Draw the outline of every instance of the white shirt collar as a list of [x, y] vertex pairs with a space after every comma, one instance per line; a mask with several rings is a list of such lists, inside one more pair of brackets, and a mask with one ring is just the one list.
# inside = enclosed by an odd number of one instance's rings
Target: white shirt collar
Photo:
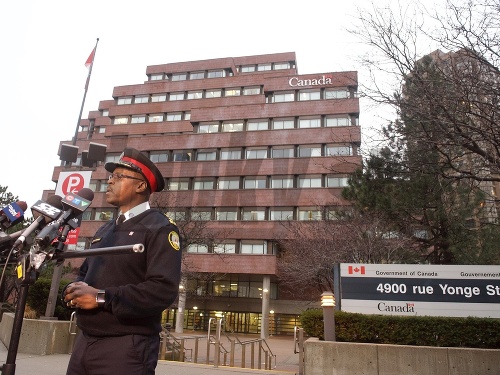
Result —
[[[140, 214], [149, 209], [150, 209], [150, 205], [148, 201], [146, 201], [132, 208], [126, 212], [123, 213], [125, 217], [125, 221], [131, 218]], [[120, 216], [122, 213], [120, 212], [118, 216]]]

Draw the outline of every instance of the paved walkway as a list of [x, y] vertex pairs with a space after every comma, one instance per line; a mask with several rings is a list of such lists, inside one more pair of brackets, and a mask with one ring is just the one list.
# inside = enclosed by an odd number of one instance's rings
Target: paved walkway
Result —
[[[266, 340], [271, 350], [276, 356], [276, 368], [272, 370], [259, 370], [246, 368], [222, 366], [215, 367], [214, 365], [198, 364], [189, 362], [159, 361], [156, 371], [156, 375], [214, 375], [219, 374], [223, 375], [268, 374], [278, 374], [289, 375], [298, 374], [299, 368], [298, 363], [299, 355], [294, 353], [294, 341], [293, 336], [272, 336]], [[69, 360], [69, 354], [36, 355], [17, 353], [15, 375], [65, 375], [67, 364]], [[7, 355], [7, 348], [0, 343], [0, 361], [2, 366], [5, 363]], [[238, 335], [239, 340], [244, 341], [259, 338], [259, 335]], [[241, 362], [241, 351], [237, 349], [235, 357], [235, 365], [240, 366]], [[181, 336], [200, 335], [191, 331], [186, 331]], [[190, 347], [188, 342], [194, 342], [194, 340], [186, 340], [186, 348]], [[249, 361], [250, 351], [246, 350], [247, 362]], [[223, 345], [229, 347], [226, 340], [221, 339]], [[112, 375], [122, 375], [120, 374], [109, 374]], [[204, 352], [200, 348], [200, 352]]]

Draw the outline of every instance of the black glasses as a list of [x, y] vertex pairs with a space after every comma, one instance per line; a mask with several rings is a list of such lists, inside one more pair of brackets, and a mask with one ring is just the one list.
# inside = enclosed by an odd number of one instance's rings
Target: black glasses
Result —
[[116, 180], [119, 181], [122, 179], [132, 179], [137, 180], [144, 181], [143, 179], [127, 175], [118, 173], [111, 173], [108, 178], [108, 181], [112, 180]]

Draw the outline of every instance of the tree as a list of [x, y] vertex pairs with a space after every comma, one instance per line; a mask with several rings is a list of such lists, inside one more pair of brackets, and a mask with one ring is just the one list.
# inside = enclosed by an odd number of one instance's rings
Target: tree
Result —
[[409, 239], [401, 235], [391, 235], [392, 231], [380, 218], [368, 212], [362, 213], [348, 209], [341, 209], [333, 213], [326, 207], [321, 207], [324, 220], [296, 221], [285, 221], [279, 222], [285, 230], [283, 238], [278, 240], [280, 247], [280, 254], [278, 258], [278, 272], [280, 281], [291, 293], [299, 295], [311, 294], [311, 300], [317, 300], [322, 291], [333, 291], [334, 277], [332, 269], [335, 263], [394, 263], [415, 262], [418, 258], [412, 248]]
[[[363, 90], [365, 96], [380, 104], [385, 104], [394, 108], [401, 121], [393, 123], [393, 135], [425, 144], [439, 155], [440, 173], [446, 178], [473, 180], [479, 182], [500, 182], [500, 76], [500, 5], [497, 0], [455, 1], [448, 0], [444, 9], [427, 10], [421, 4], [413, 5], [395, 10], [374, 6], [371, 12], [359, 11], [359, 24], [353, 32], [370, 47], [370, 53], [363, 60], [373, 79]], [[498, 204], [498, 198], [492, 195], [489, 199]], [[407, 128], [408, 122], [412, 122], [412, 126]], [[429, 47], [436, 49], [433, 54]], [[441, 52], [438, 48], [450, 52]]]

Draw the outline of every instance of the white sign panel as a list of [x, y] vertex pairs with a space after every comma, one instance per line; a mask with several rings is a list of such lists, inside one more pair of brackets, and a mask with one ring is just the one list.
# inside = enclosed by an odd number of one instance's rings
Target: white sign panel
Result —
[[87, 188], [90, 183], [92, 171], [74, 171], [70, 172], [60, 172], [58, 182], [55, 190], [55, 194], [64, 197], [69, 194], [74, 194], [83, 188]]
[[370, 314], [395, 315], [417, 315], [463, 317], [472, 316], [479, 317], [500, 318], [500, 265], [419, 265], [396, 264], [340, 264], [341, 292], [341, 311]]

